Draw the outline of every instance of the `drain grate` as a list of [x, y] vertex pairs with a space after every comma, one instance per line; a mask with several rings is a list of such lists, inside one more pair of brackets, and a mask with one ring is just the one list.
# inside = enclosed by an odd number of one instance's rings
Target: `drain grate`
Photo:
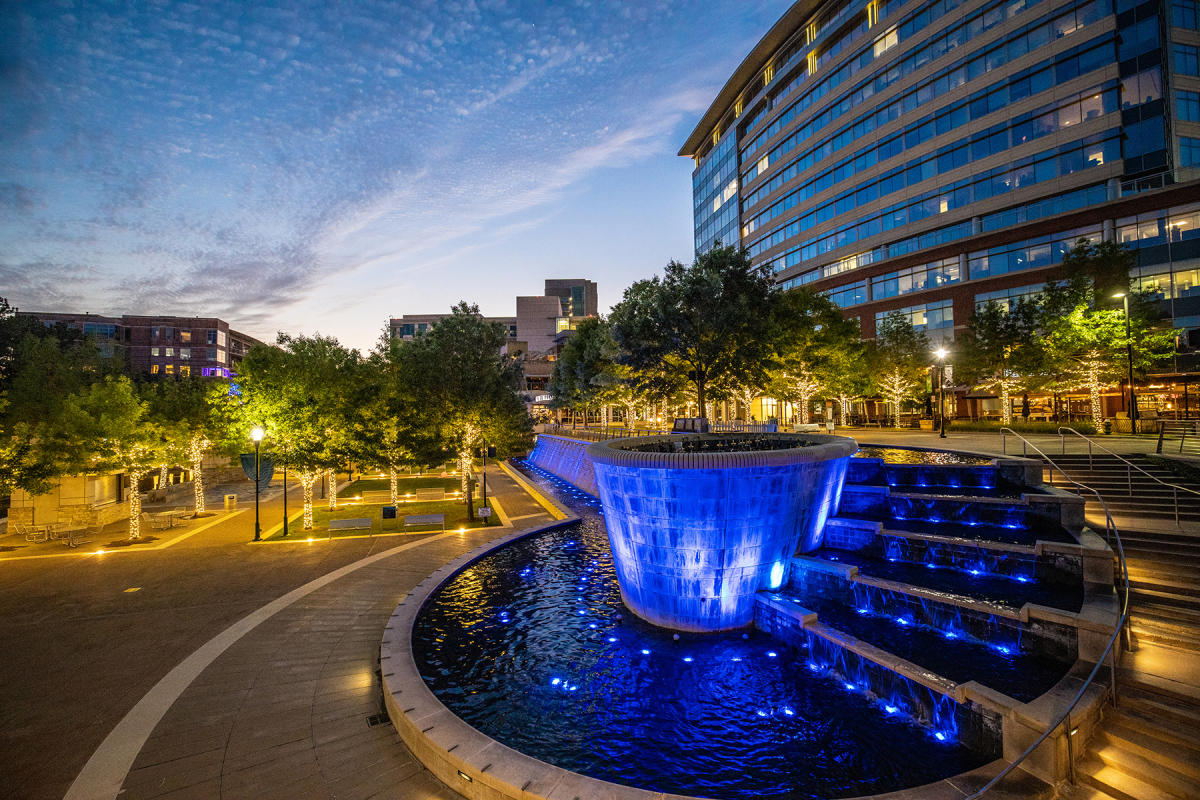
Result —
[[388, 716], [385, 712], [369, 716], [366, 719], [369, 728], [375, 727], [388, 724], [390, 721]]

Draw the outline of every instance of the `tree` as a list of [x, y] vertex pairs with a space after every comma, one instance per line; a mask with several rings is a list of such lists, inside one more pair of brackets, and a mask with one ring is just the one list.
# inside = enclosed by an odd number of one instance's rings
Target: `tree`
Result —
[[840, 333], [830, 338], [826, 356], [817, 367], [816, 375], [823, 384], [828, 395], [837, 401], [840, 411], [841, 425], [849, 424], [852, 400], [865, 394], [871, 386], [871, 375], [857, 319], [842, 320]]
[[958, 365], [960, 376], [965, 382], [976, 387], [996, 391], [1000, 396], [1002, 411], [1002, 424], [1010, 425], [1012, 421], [1010, 396], [1026, 386], [1037, 371], [1044, 353], [1039, 336], [1035, 335], [1042, 318], [1042, 311], [1038, 301], [1022, 300], [1010, 307], [991, 302], [975, 311], [971, 318]]
[[699, 416], [706, 416], [710, 385], [763, 384], [775, 350], [771, 335], [774, 311], [779, 295], [766, 266], [753, 266], [748, 250], [717, 246], [698, 257], [690, 267], [671, 260], [662, 277], [639, 281], [626, 289], [622, 301], [613, 308], [610, 318], [614, 338], [621, 351], [620, 361], [634, 370], [641, 380], [657, 380], [660, 374], [688, 381], [695, 389]]
[[119, 471], [128, 475], [130, 486], [129, 506], [130, 540], [140, 539], [141, 502], [139, 484], [143, 476], [162, 461], [166, 447], [164, 432], [150, 417], [147, 404], [139, 398], [135, 386], [126, 377], [110, 378], [65, 397], [60, 414], [39, 431], [48, 448], [59, 454], [62, 460], [59, 474], [79, 474]]
[[505, 452], [526, 444], [532, 430], [532, 423], [520, 395], [521, 368], [518, 362], [500, 352], [508, 337], [503, 324], [484, 320], [476, 306], [460, 302], [450, 313], [423, 335], [406, 344], [403, 379], [427, 409], [429, 424], [452, 450], [458, 459], [469, 518], [474, 519], [471, 476], [474, 451], [485, 443]]
[[[284, 465], [297, 468], [304, 494], [303, 517], [305, 531], [313, 527], [312, 499], [314, 484], [324, 471], [337, 469], [351, 449], [352, 414], [360, 405], [365, 388], [361, 381], [359, 351], [345, 349], [331, 336], [295, 337], [280, 333], [275, 346], [259, 345], [252, 348], [239, 366], [239, 382], [248, 406], [246, 419], [264, 427]], [[330, 499], [336, 503], [335, 490]]]
[[840, 308], [826, 297], [804, 287], [786, 292], [778, 306], [773, 333], [780, 366], [773, 384], [775, 396], [798, 404], [801, 424], [808, 424], [812, 399], [839, 379], [838, 369], [844, 366], [859, 340], [857, 324], [844, 318]]
[[900, 427], [900, 408], [904, 400], [913, 399], [928, 366], [930, 357], [929, 342], [924, 333], [916, 330], [908, 318], [897, 312], [892, 312], [878, 325], [871, 355], [877, 377], [876, 386], [891, 408], [894, 427]]
[[203, 475], [203, 459], [212, 451], [227, 456], [237, 456], [251, 426], [246, 420], [240, 401], [230, 391], [229, 382], [219, 379], [192, 377], [181, 377], [149, 383], [145, 386], [150, 415], [164, 430], [168, 444], [168, 459], [174, 463], [188, 463], [193, 477], [194, 510], [198, 515], [206, 511]]

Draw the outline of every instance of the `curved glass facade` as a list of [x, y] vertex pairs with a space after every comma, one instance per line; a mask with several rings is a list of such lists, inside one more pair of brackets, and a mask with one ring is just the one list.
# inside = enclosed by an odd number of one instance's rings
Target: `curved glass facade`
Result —
[[936, 340], [949, 339], [964, 328], [978, 303], [1011, 301], [1059, 274], [1062, 255], [1078, 238], [1121, 240], [1136, 248], [1139, 264], [1134, 277], [1156, 292], [1181, 333], [1179, 355], [1162, 372], [1186, 377], [1200, 366], [1200, 311], [1191, 307], [1191, 287], [1200, 264], [1200, 242], [1189, 225], [1200, 213], [1200, 11], [1195, 0], [940, 0], [916, 2], [798, 2], [767, 32], [730, 79], [679, 152], [694, 159], [695, 244], [702, 251], [719, 241], [747, 246], [756, 262], [768, 264], [785, 289], [808, 284], [859, 318], [868, 339], [886, 313], [899, 310]]

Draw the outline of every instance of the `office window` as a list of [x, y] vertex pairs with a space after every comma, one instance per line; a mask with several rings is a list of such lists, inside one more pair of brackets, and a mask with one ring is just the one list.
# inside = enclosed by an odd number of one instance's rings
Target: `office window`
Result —
[[179, 368], [179, 374], [186, 377], [190, 375], [190, 365], [181, 365]]
[[165, 374], [174, 374], [174, 364], [166, 364], [164, 368]]
[[1176, 91], [1176, 109], [1178, 118], [1185, 121], [1200, 122], [1200, 93], [1182, 90]]
[[1194, 30], [1200, 29], [1198, 23], [1197, 2], [1194, 0], [1173, 0], [1172, 5], [1172, 26]]
[[174, 347], [166, 347], [165, 350], [165, 357], [174, 357]]
[[160, 365], [156, 363], [151, 365], [151, 369], [150, 370], [151, 374], [158, 374], [160, 371]]
[[217, 332], [217, 339], [216, 343], [218, 347], [226, 347], [226, 332], [219, 330]]
[[1028, 285], [984, 293], [975, 294], [975, 305], [977, 310], [981, 310], [990, 303], [997, 303], [1009, 311], [1017, 303], [1023, 301], [1031, 301], [1041, 296], [1045, 284]]
[[1180, 146], [1181, 166], [1188, 167], [1200, 166], [1200, 139], [1185, 137], [1180, 137]]
[[191, 339], [191, 330], [180, 330], [180, 339], [181, 343], [190, 343]]
[[217, 345], [217, 337], [218, 331], [214, 329], [210, 329], [206, 331], [206, 343], [209, 345]]
[[1174, 48], [1174, 65], [1177, 73], [1187, 75], [1200, 76], [1200, 49], [1194, 46], [1175, 43]]
[[160, 355], [160, 348], [158, 347], [151, 347], [151, 355], [156, 357]]
[[190, 348], [179, 348], [179, 359], [190, 359]]

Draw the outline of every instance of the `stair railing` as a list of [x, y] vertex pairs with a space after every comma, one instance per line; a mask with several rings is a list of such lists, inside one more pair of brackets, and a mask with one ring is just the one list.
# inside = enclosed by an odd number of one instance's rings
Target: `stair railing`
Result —
[[1186, 487], [1164, 481], [1155, 476], [1123, 456], [1109, 449], [1085, 435], [1070, 427], [1058, 427], [1061, 443], [1062, 453], [1065, 454], [1065, 433], [1070, 433], [1088, 442], [1089, 470], [1092, 470], [1093, 460], [1092, 450], [1093, 446], [1118, 459], [1126, 465], [1129, 494], [1133, 497], [1132, 472], [1135, 470], [1159, 484], [1172, 489], [1173, 497], [1174, 514], [1176, 525], [1180, 525], [1179, 495], [1181, 491], [1185, 493], [1200, 496], [1200, 492]]
[[1116, 652], [1115, 645], [1124, 630], [1128, 635], [1127, 626], [1129, 615], [1129, 581], [1128, 568], [1121, 538], [1106, 503], [1097, 491], [1072, 479], [1033, 443], [1009, 428], [1001, 428], [1002, 433], [1010, 434], [1022, 440], [1024, 448], [1031, 448], [1050, 465], [1052, 475], [1055, 468], [1059, 469], [1065, 479], [1083, 492], [1090, 492], [1101, 505], [1105, 513], [1106, 538], [1116, 552], [1121, 585], [1118, 590], [1121, 604], [1121, 614], [1106, 647], [1072, 701], [1033, 743], [976, 792], [963, 799], [976, 800], [989, 791], [1014, 770], [1057, 730], [1065, 725], [1068, 753], [1068, 779], [1074, 784], [1074, 745], [1072, 733], [1071, 715], [1095, 680], [1105, 661], [1109, 660], [1110, 678], [1108, 695], [1115, 709], [1118, 702]]
[[1164, 420], [1159, 422], [1159, 434], [1155, 453], [1162, 454], [1166, 441], [1171, 441], [1173, 437], [1178, 436], [1179, 442], [1178, 453], [1183, 454], [1190, 436], [1193, 444], [1188, 449], [1189, 453], [1200, 454], [1200, 421], [1194, 420], [1168, 421]]

